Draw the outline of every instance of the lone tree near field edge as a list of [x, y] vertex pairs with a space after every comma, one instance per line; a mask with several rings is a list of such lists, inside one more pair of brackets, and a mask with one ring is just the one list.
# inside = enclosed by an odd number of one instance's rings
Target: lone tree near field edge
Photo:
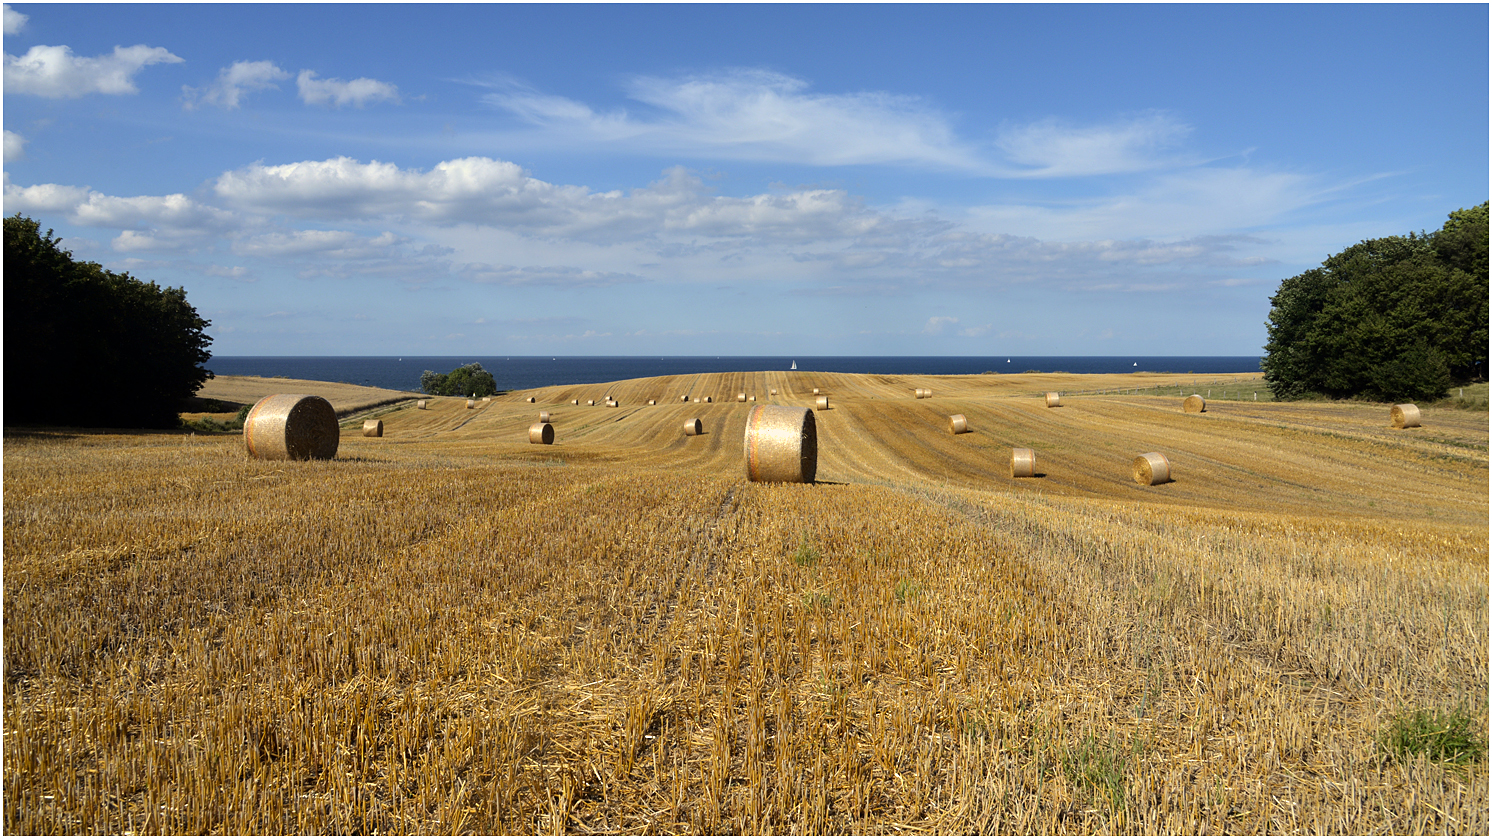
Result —
[[[202, 331], [209, 325], [187, 301], [184, 289], [164, 287], [102, 268], [98, 263], [75, 261], [49, 230], [43, 235], [38, 222], [18, 214], [4, 219], [5, 423], [106, 427], [177, 428], [183, 403], [213, 374], [202, 366], [210, 357], [211, 338]], [[82, 405], [75, 397], [81, 390], [88, 397]]]
[[1488, 264], [1488, 202], [1452, 212], [1441, 230], [1364, 241], [1326, 259], [1321, 266], [1284, 280], [1271, 300], [1267, 342], [1261, 368], [1277, 399], [1296, 399], [1314, 393], [1338, 398], [1362, 396], [1382, 401], [1429, 401], [1443, 397], [1451, 386], [1487, 376], [1489, 303]]

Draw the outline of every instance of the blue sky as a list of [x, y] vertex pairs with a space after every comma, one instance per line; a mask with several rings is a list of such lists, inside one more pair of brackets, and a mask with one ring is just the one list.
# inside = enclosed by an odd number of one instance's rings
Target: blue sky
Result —
[[1281, 280], [1364, 238], [1439, 228], [1449, 211], [1488, 200], [1488, 7], [1484, 5], [1092, 5], [134, 5], [6, 4], [4, 15], [4, 208], [52, 227], [77, 257], [188, 291], [221, 355], [1245, 355], [1259, 353], [1271, 295]]

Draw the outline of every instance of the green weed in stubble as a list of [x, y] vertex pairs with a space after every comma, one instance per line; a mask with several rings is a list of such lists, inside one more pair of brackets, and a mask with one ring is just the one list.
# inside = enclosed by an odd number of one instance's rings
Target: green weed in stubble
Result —
[[1486, 736], [1478, 732], [1474, 721], [1468, 709], [1462, 706], [1448, 712], [1431, 709], [1415, 709], [1402, 712], [1393, 718], [1376, 738], [1380, 748], [1391, 757], [1401, 762], [1419, 754], [1434, 762], [1462, 764], [1478, 761], [1487, 753]]

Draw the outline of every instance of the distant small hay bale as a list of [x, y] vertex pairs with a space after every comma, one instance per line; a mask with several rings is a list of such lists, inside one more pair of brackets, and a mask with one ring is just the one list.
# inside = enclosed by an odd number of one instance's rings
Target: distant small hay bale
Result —
[[822, 411], [829, 409], [829, 398], [826, 396], [819, 396], [816, 401], [816, 410]]
[[1136, 457], [1133, 463], [1133, 477], [1136, 482], [1145, 486], [1151, 486], [1171, 482], [1171, 470], [1168, 458], [1164, 454], [1157, 452], [1149, 452]]
[[746, 395], [743, 391], [737, 394], [737, 402], [746, 402]]
[[706, 403], [712, 403], [714, 397], [710, 396], [705, 396], [702, 400]]
[[916, 398], [921, 399], [933, 398], [933, 392], [931, 388], [917, 388], [915, 391]]
[[769, 392], [769, 395], [774, 396], [776, 396], [778, 392], [776, 388], [771, 388]]
[[1035, 477], [1036, 471], [1036, 454], [1033, 449], [1016, 447], [1012, 449], [1011, 468], [1012, 478]]
[[619, 407], [619, 402], [613, 399], [608, 402], [607, 405], [614, 408]]
[[[536, 402], [536, 398], [532, 396], [526, 397], [526, 402], [531, 404]], [[486, 400], [486, 401], [490, 401], [490, 397]]]
[[694, 397], [692, 402], [697, 404], [701, 402], [701, 401], [700, 397]]
[[365, 420], [362, 429], [362, 435], [365, 437], [376, 437], [381, 438], [383, 435], [383, 424], [381, 420]]
[[541, 411], [539, 417], [539, 421], [542, 423], [547, 423], [551, 421], [551, 412], [547, 411]]
[[425, 410], [428, 408], [427, 404], [427, 400], [417, 400], [417, 408], [421, 410]]
[[816, 396], [820, 395], [820, 388], [816, 387], [812, 390], [814, 396]]
[[286, 460], [330, 459], [335, 456], [339, 443], [340, 432], [335, 411], [327, 400], [320, 396], [299, 394], [274, 394], [261, 399], [251, 409], [244, 423], [244, 439], [249, 455], [257, 459]]
[[813, 483], [816, 474], [817, 458], [816, 424], [812, 411], [803, 408], [761, 405], [751, 409], [745, 429], [744, 456], [748, 480], [754, 482]]
[[1061, 406], [1061, 400], [1060, 393], [1054, 392], [1047, 392], [1045, 395], [1046, 406], [1050, 408]]
[[956, 414], [949, 417], [950, 427], [951, 433], [955, 435], [968, 432], [968, 424], [965, 415], [961, 414]]
[[1183, 403], [1184, 413], [1201, 413], [1206, 412], [1206, 402], [1205, 398], [1198, 394], [1192, 394], [1185, 399]]
[[684, 424], [684, 432], [685, 436], [696, 436], [702, 434], [703, 430], [702, 423], [698, 417], [687, 421]]
[[757, 399], [756, 395], [753, 395], [749, 396], [749, 401], [751, 402], [755, 402], [758, 400]]
[[466, 402], [466, 408], [470, 410], [471, 409], [475, 409], [476, 405], [475, 400], [469, 399]]
[[651, 406], [656, 405], [656, 399], [652, 399], [648, 400], [647, 404]]
[[1391, 410], [1391, 420], [1394, 428], [1412, 428], [1421, 426], [1421, 416], [1419, 410], [1415, 404], [1406, 403], [1393, 406]]
[[528, 434], [530, 443], [548, 445], [553, 443], [554, 439], [554, 430], [552, 425], [547, 422], [539, 422], [530, 426]]
[[[491, 402], [493, 397], [489, 396], [484, 396], [482, 399], [483, 402]], [[528, 401], [533, 402], [533, 398], [529, 398]]]
[[[687, 402], [691, 401], [689, 395], [685, 394], [680, 397], [682, 402]], [[697, 402], [699, 401], [697, 398], [693, 401]]]

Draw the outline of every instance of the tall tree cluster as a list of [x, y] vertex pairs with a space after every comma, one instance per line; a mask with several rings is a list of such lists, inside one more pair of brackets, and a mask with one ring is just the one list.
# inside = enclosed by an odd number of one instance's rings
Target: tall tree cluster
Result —
[[1271, 300], [1262, 370], [1277, 399], [1295, 399], [1314, 394], [1391, 401], [1436, 400], [1452, 385], [1486, 377], [1488, 359], [1489, 285], [1488, 281], [1489, 203], [1477, 206], [1452, 212], [1442, 228], [1433, 232], [1366, 240], [1326, 259], [1321, 266], [1284, 280]]
[[476, 361], [443, 374], [427, 370], [421, 374], [421, 387], [424, 392], [434, 395], [451, 396], [469, 395], [479, 397], [495, 395], [498, 391], [494, 376]]
[[169, 288], [103, 269], [98, 263], [75, 261], [49, 230], [43, 234], [37, 221], [18, 215], [4, 218], [4, 423], [108, 427], [177, 428], [183, 404], [213, 374], [202, 366], [210, 357], [211, 338], [202, 331], [209, 325], [187, 301], [184, 288]]

